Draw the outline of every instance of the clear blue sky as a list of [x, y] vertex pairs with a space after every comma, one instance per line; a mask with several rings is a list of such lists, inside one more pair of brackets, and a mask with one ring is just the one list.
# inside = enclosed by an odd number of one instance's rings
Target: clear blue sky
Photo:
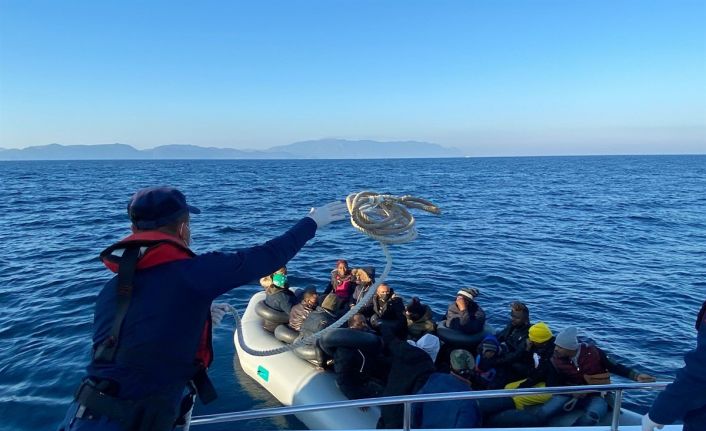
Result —
[[36, 1], [0, 0], [0, 147], [15, 148], [52, 143], [70, 144], [125, 143], [142, 149], [172, 143], [254, 149], [325, 137], [389, 140], [422, 140], [460, 148], [472, 155], [656, 153], [706, 152], [706, 1], [586, 1], [356, 0], [216, 2]]

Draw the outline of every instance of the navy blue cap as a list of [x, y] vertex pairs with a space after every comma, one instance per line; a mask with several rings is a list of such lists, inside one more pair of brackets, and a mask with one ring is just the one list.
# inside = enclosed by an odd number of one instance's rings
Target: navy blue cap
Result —
[[128, 204], [128, 214], [134, 226], [139, 229], [145, 230], [158, 228], [174, 222], [187, 213], [200, 214], [201, 211], [197, 208], [187, 204], [184, 194], [175, 188], [164, 186], [162, 187], [154, 187], [142, 189], [135, 193]]

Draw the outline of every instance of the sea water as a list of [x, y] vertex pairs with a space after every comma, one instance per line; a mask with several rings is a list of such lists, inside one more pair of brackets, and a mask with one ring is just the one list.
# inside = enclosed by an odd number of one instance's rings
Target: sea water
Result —
[[[233, 250], [262, 242], [287, 230], [312, 207], [345, 197], [348, 193], [366, 190], [427, 198], [443, 208], [440, 217], [415, 212], [420, 236], [414, 243], [392, 247], [393, 267], [388, 283], [403, 297], [419, 296], [441, 315], [459, 288], [471, 285], [481, 288], [478, 300], [497, 329], [507, 323], [510, 301], [521, 300], [529, 306], [532, 322], [546, 321], [555, 333], [570, 325], [624, 362], [661, 378], [673, 378], [685, 352], [695, 346], [694, 319], [706, 292], [706, 156], [561, 157], [365, 160], [98, 161], [0, 162], [0, 407], [0, 430], [53, 429], [62, 418], [89, 359], [94, 299], [111, 275], [97, 259], [101, 250], [130, 233], [126, 205], [133, 192], [145, 186], [174, 185], [203, 211], [191, 219], [194, 251]], [[321, 230], [288, 265], [291, 285], [324, 288], [337, 259], [346, 258], [353, 267], [373, 265], [381, 272], [385, 261], [378, 245], [352, 228], [346, 221]], [[220, 396], [212, 405], [196, 407], [196, 415], [279, 405], [270, 395], [242, 373], [234, 356], [232, 318], [214, 331], [215, 360], [211, 374]], [[242, 309], [259, 286], [255, 284], [236, 289], [220, 298]], [[633, 408], [644, 411], [655, 395], [650, 393], [628, 393], [627, 400]], [[302, 426], [291, 419], [250, 421], [249, 428]], [[225, 424], [204, 429], [233, 429]]]

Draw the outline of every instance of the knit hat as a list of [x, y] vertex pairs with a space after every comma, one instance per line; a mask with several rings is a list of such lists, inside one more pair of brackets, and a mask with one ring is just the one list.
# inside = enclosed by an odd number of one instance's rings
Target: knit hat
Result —
[[534, 343], [540, 344], [545, 342], [551, 339], [553, 335], [549, 327], [546, 323], [542, 322], [538, 322], [529, 328], [529, 340]]
[[470, 370], [474, 369], [475, 365], [475, 361], [472, 355], [468, 351], [461, 349], [456, 349], [451, 352], [450, 357], [450, 363], [452, 371], [459, 372], [465, 370]]
[[577, 350], [579, 345], [577, 337], [577, 328], [573, 327], [568, 327], [557, 335], [555, 340], [555, 344], [560, 347], [569, 350]]
[[338, 297], [333, 293], [329, 293], [323, 301], [321, 305], [322, 308], [331, 312], [335, 312], [338, 310], [340, 303]]
[[283, 274], [279, 273], [275, 273], [272, 277], [272, 281], [274, 286], [281, 288], [285, 287], [285, 286], [287, 282], [287, 276]]
[[480, 352], [483, 353], [491, 351], [497, 354], [500, 350], [500, 346], [497, 338], [493, 335], [487, 335], [482, 341], [479, 347]]
[[479, 291], [478, 289], [473, 287], [468, 287], [470, 288], [463, 288], [458, 291], [457, 294], [465, 297], [469, 299], [470, 300], [474, 300], [478, 295], [479, 297]]
[[424, 334], [416, 343], [412, 340], [408, 340], [408, 343], [421, 349], [428, 353], [434, 363], [441, 348], [440, 341], [438, 337], [432, 334]]

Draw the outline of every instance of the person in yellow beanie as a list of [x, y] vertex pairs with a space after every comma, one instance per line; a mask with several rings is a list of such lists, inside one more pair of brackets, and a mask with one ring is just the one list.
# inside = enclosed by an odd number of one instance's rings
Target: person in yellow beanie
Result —
[[547, 324], [543, 322], [538, 323], [533, 325], [529, 328], [529, 338], [530, 342], [537, 344], [541, 344], [546, 342], [550, 340], [553, 336], [551, 330]]
[[[507, 384], [504, 389], [512, 389], [538, 387], [553, 386], [558, 385], [558, 379], [551, 362], [554, 346], [554, 336], [548, 325], [542, 321], [529, 327], [525, 358], [529, 363], [529, 372], [524, 378]], [[526, 407], [546, 403], [552, 396], [547, 394], [519, 396], [508, 398], [482, 399], [477, 401], [487, 421], [498, 413], [508, 410], [522, 410]], [[519, 426], [532, 423], [535, 419], [533, 415], [525, 412], [505, 412], [503, 416], [503, 426]]]

